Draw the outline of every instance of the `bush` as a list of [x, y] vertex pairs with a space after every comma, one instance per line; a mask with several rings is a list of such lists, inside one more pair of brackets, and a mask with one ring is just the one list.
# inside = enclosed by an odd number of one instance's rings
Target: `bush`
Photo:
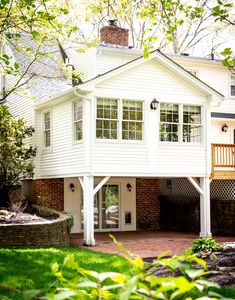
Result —
[[223, 249], [223, 245], [217, 242], [212, 238], [208, 237], [209, 238], [202, 238], [196, 239], [193, 243], [192, 248], [191, 248], [193, 253], [205, 252], [218, 251]]

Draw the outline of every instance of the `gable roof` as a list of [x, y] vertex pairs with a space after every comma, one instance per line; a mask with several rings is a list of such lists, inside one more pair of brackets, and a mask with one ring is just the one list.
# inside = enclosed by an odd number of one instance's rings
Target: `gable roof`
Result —
[[160, 63], [187, 81], [195, 87], [200, 90], [207, 95], [214, 95], [220, 98], [224, 98], [224, 95], [219, 92], [192, 74], [159, 50], [158, 49], [151, 52], [148, 58], [141, 56], [126, 63], [111, 70], [104, 73], [84, 82], [76, 88], [80, 90], [85, 90], [90, 88], [96, 84], [100, 83], [122, 72], [126, 71], [143, 63], [150, 60], [155, 59]]
[[221, 102], [225, 96], [192, 74], [159, 50], [158, 49], [151, 52], [148, 58], [141, 56], [130, 61], [111, 70], [101, 74], [78, 85], [61, 92], [51, 97], [47, 100], [36, 104], [37, 109], [48, 105], [50, 102], [58, 100], [60, 98], [63, 102], [62, 98], [75, 92], [83, 94], [93, 90], [96, 84], [98, 84], [119, 74], [135, 67], [147, 61], [155, 60], [182, 78], [194, 87], [199, 90], [204, 94], [208, 96], [212, 95], [219, 99]]

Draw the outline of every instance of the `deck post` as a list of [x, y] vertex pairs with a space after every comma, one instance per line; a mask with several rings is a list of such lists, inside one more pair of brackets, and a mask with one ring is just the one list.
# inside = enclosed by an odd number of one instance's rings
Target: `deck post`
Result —
[[203, 194], [200, 194], [200, 237], [211, 237], [212, 235], [211, 230], [211, 226], [210, 207], [210, 181], [209, 177], [201, 177], [200, 180], [200, 187], [203, 192]]
[[84, 194], [83, 200], [84, 220], [84, 235], [83, 244], [87, 246], [95, 246], [94, 229], [94, 198], [93, 194], [94, 184], [94, 177], [89, 175], [88, 177], [87, 175], [83, 177], [83, 196]]

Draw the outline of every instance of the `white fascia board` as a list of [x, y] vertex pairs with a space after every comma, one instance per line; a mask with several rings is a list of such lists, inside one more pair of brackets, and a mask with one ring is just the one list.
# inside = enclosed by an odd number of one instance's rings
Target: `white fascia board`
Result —
[[53, 105], [60, 103], [69, 99], [71, 99], [71, 96], [76, 97], [76, 96], [80, 96], [83, 97], [84, 92], [80, 91], [82, 92], [79, 93], [80, 90], [76, 87], [74, 87], [67, 90], [57, 94], [55, 96], [51, 97], [44, 101], [37, 103], [35, 103], [34, 108], [34, 109], [39, 110], [45, 109], [52, 106]]

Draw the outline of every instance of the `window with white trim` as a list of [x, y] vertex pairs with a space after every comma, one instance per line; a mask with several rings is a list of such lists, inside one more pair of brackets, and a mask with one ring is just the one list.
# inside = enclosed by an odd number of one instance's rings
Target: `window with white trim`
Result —
[[179, 138], [179, 105], [170, 103], [161, 103], [160, 106], [160, 141], [177, 142], [178, 142]]
[[46, 147], [46, 148], [51, 146], [51, 116], [50, 112], [46, 112], [45, 114], [44, 112], [44, 147]]
[[83, 104], [82, 100], [78, 100], [73, 103], [73, 115], [74, 133], [74, 137], [75, 141], [77, 141], [82, 140], [83, 136], [82, 124], [83, 122]]
[[160, 103], [160, 141], [171, 142], [196, 143], [201, 143], [202, 139], [202, 121], [201, 114], [202, 116], [201, 106], [191, 105], [186, 105], [170, 103]]
[[143, 130], [143, 104], [141, 101], [123, 100], [122, 103], [122, 139], [127, 140], [142, 140]]
[[135, 100], [118, 99], [108, 98], [97, 98], [96, 121], [96, 138], [101, 139], [111, 139], [134, 140], [143, 140], [143, 101]]
[[235, 96], [235, 74], [232, 74], [230, 78], [230, 94], [231, 96]]

